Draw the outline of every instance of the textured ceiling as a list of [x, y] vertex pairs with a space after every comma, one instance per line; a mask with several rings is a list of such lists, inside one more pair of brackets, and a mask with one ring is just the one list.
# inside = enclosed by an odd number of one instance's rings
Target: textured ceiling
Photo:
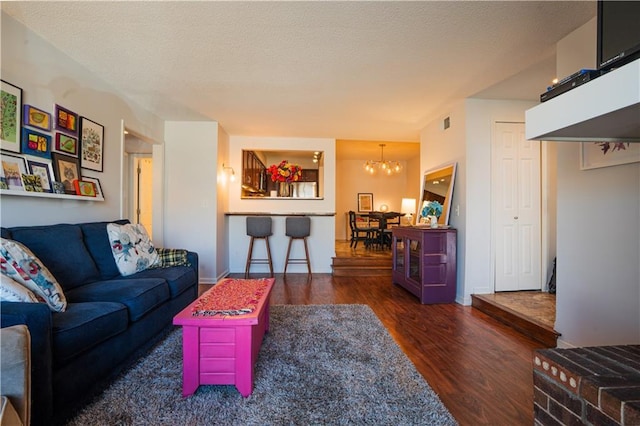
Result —
[[245, 135], [322, 137], [380, 141], [418, 141], [420, 129], [443, 113], [451, 102], [475, 95], [488, 98], [536, 100], [555, 73], [555, 43], [595, 15], [595, 2], [516, 1], [338, 2], [227, 2], [207, 1], [161, 2], [2, 2], [2, 9], [143, 107], [168, 120], [216, 119], [228, 133]]

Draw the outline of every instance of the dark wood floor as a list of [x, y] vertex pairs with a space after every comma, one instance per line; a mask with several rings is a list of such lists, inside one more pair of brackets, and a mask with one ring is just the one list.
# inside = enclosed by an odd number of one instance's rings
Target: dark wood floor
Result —
[[[400, 346], [456, 419], [460, 425], [532, 425], [533, 421], [532, 353], [542, 345], [472, 307], [455, 304], [421, 305], [417, 299], [403, 289], [392, 284], [389, 277], [335, 277], [329, 274], [315, 274], [310, 278], [305, 274], [289, 274], [285, 277], [278, 273], [271, 299], [271, 304], [366, 304], [371, 307]], [[209, 287], [202, 285], [201, 291]]]

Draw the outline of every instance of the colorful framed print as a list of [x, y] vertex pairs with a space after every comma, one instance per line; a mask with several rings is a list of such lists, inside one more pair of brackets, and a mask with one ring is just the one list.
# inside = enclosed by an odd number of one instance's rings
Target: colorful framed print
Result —
[[373, 194], [371, 193], [359, 193], [357, 194], [358, 198], [358, 211], [361, 212], [372, 212], [373, 210]]
[[580, 169], [583, 170], [640, 162], [640, 144], [636, 143], [620, 142], [581, 142], [580, 161]]
[[55, 152], [59, 152], [76, 157], [78, 156], [78, 140], [74, 137], [60, 132], [56, 132], [55, 143], [53, 150]]
[[39, 177], [43, 188], [44, 192], [53, 192], [53, 177], [52, 164], [48, 163], [31, 160], [27, 160], [28, 169], [31, 174]]
[[80, 130], [81, 134], [80, 151], [80, 162], [81, 168], [102, 172], [103, 168], [104, 133], [104, 127], [101, 125], [85, 117], [81, 117]]
[[54, 117], [55, 119], [55, 126], [56, 130], [60, 130], [73, 135], [77, 135], [78, 131], [78, 114], [75, 113], [61, 106], [56, 104], [55, 107]]
[[104, 196], [99, 179], [91, 177], [85, 177], [82, 177], [82, 180], [86, 182], [90, 182], [94, 184], [95, 189], [96, 197], [100, 198], [104, 198]]
[[11, 152], [20, 153], [21, 145], [22, 109], [22, 89], [11, 84], [3, 80], [0, 80], [1, 84], [0, 95], [0, 148]]
[[0, 156], [1, 167], [0, 172], [4, 178], [9, 190], [24, 190], [22, 179], [22, 174], [27, 174], [26, 162], [24, 157], [5, 153], [1, 153]]
[[96, 197], [96, 191], [93, 182], [89, 182], [84, 180], [79, 179], [74, 182], [75, 187], [76, 191], [76, 195], [92, 197]]
[[22, 179], [25, 191], [32, 192], [44, 192], [41, 181], [40, 177], [32, 174], [22, 174]]
[[22, 154], [37, 156], [45, 158], [51, 158], [51, 136], [23, 127], [22, 132]]
[[76, 191], [74, 181], [81, 178], [79, 159], [77, 158], [54, 152], [52, 155], [52, 161], [55, 179], [63, 184], [65, 193], [75, 195]]
[[24, 105], [24, 125], [48, 131], [51, 130], [51, 114], [30, 105]]

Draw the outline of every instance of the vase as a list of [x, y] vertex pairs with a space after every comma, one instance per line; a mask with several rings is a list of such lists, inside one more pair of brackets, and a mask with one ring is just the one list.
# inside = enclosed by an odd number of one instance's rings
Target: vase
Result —
[[293, 189], [291, 183], [285, 182], [278, 182], [278, 186], [277, 189], [278, 193], [278, 197], [291, 197], [292, 195], [292, 191]]
[[434, 215], [430, 216], [429, 215], [430, 223], [429, 221], [431, 229], [432, 228], [438, 228], [438, 218]]

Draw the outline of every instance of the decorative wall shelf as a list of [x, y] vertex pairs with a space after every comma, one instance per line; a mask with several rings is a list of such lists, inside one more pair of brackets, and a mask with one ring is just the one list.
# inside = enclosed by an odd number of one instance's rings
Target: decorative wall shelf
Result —
[[104, 197], [93, 197], [73, 195], [42, 192], [21, 191], [17, 190], [12, 190], [0, 189], [0, 196], [15, 196], [32, 197], [39, 198], [62, 199], [70, 200], [89, 201], [96, 201], [100, 202], [104, 201]]
[[525, 131], [527, 140], [572, 141], [582, 142], [591, 141], [615, 141], [640, 142], [640, 58], [578, 87], [527, 110], [525, 117]]

